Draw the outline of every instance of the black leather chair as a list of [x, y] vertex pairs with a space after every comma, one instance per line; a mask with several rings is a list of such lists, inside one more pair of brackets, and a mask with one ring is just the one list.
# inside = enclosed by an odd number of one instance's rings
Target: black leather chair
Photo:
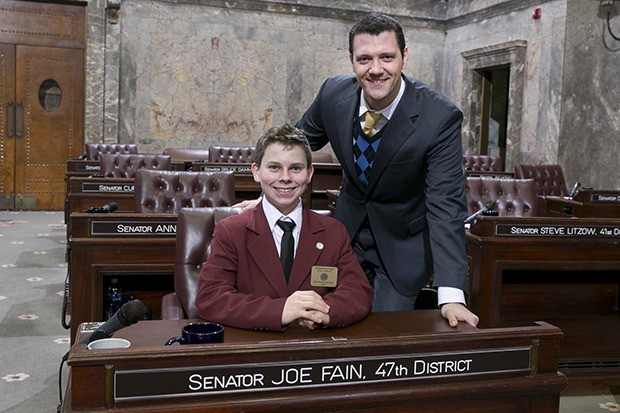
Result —
[[466, 171], [477, 172], [503, 172], [503, 163], [501, 157], [488, 155], [484, 155], [465, 154], [463, 157], [463, 163]]
[[100, 160], [101, 168], [100, 175], [104, 177], [121, 178], [135, 178], [136, 171], [140, 169], [172, 170], [172, 164], [170, 155], [146, 154], [102, 154]]
[[198, 285], [202, 263], [206, 261], [210, 250], [210, 244], [215, 226], [219, 221], [227, 217], [238, 213], [238, 209], [227, 207], [217, 208], [184, 208], [180, 210], [177, 222], [177, 237], [174, 268], [174, 286], [175, 292], [163, 296], [161, 304], [161, 318], [165, 320], [190, 318], [199, 318], [195, 304], [195, 298], [198, 292]]
[[87, 160], [99, 160], [102, 154], [138, 154], [137, 144], [117, 144], [95, 143], [85, 143], [85, 155]]
[[542, 164], [538, 165], [524, 164], [520, 163], [515, 166], [515, 178], [522, 179], [533, 179], [536, 184], [536, 191], [539, 196], [568, 196], [569, 194], [561, 165], [555, 164]]
[[164, 171], [145, 169], [141, 169], [136, 172], [135, 185], [135, 212], [164, 213], [178, 214], [181, 209], [188, 207], [192, 208], [221, 207], [233, 205], [235, 200], [234, 181], [234, 175], [232, 171], [220, 172], [202, 172]]
[[251, 163], [253, 160], [255, 148], [251, 146], [210, 146], [208, 150], [209, 152], [209, 162], [228, 163]]
[[538, 199], [536, 194], [535, 183], [533, 179], [511, 179], [491, 177], [466, 177], [466, 193], [468, 212], [470, 215], [478, 211], [485, 206], [490, 204], [499, 216], [537, 216], [541, 213], [539, 209]]

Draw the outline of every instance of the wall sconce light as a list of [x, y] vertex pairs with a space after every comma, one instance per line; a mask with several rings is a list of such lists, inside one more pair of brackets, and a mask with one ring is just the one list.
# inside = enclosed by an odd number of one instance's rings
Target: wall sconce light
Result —
[[119, 12], [121, 5], [121, 1], [123, 0], [107, 0], [106, 5], [107, 19], [110, 24], [118, 24], [119, 20]]

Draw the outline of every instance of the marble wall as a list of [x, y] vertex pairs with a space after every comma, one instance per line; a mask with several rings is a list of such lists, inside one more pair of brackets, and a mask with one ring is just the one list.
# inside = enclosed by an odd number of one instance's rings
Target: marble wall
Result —
[[620, 38], [620, 19], [617, 2], [612, 10], [610, 22], [611, 35], [607, 28], [607, 8], [601, 7], [597, 1], [568, 0], [567, 18], [572, 24], [567, 25], [565, 43], [564, 68], [562, 82], [563, 86], [561, 98], [562, 110], [560, 125], [561, 135], [559, 141], [559, 161], [571, 182], [579, 180], [583, 185], [603, 189], [620, 189], [620, 41], [612, 37]]
[[[120, 11], [119, 136], [136, 141], [141, 151], [159, 152], [168, 147], [207, 147], [213, 144], [230, 144], [253, 143], [269, 126], [298, 120], [314, 97], [324, 79], [333, 75], [352, 72], [348, 58], [348, 29], [362, 13], [345, 2], [330, 2], [330, 7], [314, 5], [312, 9], [263, 2], [237, 7], [226, 7], [210, 2], [124, 0]], [[402, 16], [410, 25], [406, 33], [411, 46], [416, 49], [416, 58], [410, 70], [428, 83], [439, 83], [442, 71], [440, 63], [444, 38], [441, 22], [428, 17]], [[387, 0], [381, 9], [397, 14], [404, 13], [402, 9], [392, 10]]]
[[[615, 165], [618, 161], [618, 86], [614, 72], [620, 58], [620, 43], [604, 33], [599, 1], [563, 0], [419, 0], [410, 3], [397, 0], [356, 1], [352, 0], [260, 0], [233, 2], [214, 0], [89, 0], [86, 141], [137, 142], [141, 152], [160, 152], [167, 147], [206, 147], [212, 144], [252, 144], [265, 129], [275, 124], [297, 121], [327, 76], [349, 72], [347, 33], [354, 21], [369, 10], [380, 10], [394, 15], [404, 26], [410, 52], [410, 62], [405, 72], [435, 87], [459, 105], [466, 115], [463, 130], [465, 152], [473, 153], [477, 144], [478, 90], [474, 74], [477, 64], [509, 61], [511, 65], [509, 130], [506, 169], [517, 163], [561, 163], [569, 183], [579, 178], [584, 184], [607, 189], [620, 187]], [[620, 17], [611, 20], [611, 26], [620, 32]], [[533, 9], [541, 8], [541, 19], [532, 19]]]
[[[511, 73], [509, 101], [509, 111], [521, 113], [517, 116], [509, 116], [505, 169], [512, 170], [517, 163], [556, 163], [558, 158], [559, 119], [561, 111], [562, 78], [564, 45], [563, 41], [566, 22], [566, 0], [556, 0], [533, 6], [525, 3], [512, 7], [509, 14], [500, 6], [489, 9], [484, 13], [475, 15], [468, 21], [456, 19], [447, 21], [446, 58], [445, 83], [450, 85], [448, 93], [463, 110], [465, 117], [463, 133], [466, 152], [475, 153], [479, 119], [475, 119], [481, 109], [473, 104], [478, 98], [478, 89], [471, 86], [475, 73], [475, 69], [509, 63]], [[524, 56], [520, 58], [505, 58], [500, 54], [517, 44], [523, 48]], [[468, 67], [468, 53], [479, 53], [485, 57], [483, 64], [477, 67]], [[532, 19], [534, 7], [540, 7], [542, 12], [540, 20]]]

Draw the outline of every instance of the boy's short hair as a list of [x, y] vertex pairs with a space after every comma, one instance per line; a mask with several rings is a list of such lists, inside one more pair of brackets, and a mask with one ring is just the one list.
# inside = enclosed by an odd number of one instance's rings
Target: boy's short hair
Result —
[[265, 152], [268, 146], [277, 143], [279, 143], [285, 146], [298, 146], [303, 149], [306, 160], [306, 165], [308, 169], [312, 164], [312, 153], [307, 139], [302, 130], [288, 124], [284, 124], [284, 125], [273, 127], [267, 130], [259, 139], [256, 145], [253, 160], [258, 166], [260, 166]]

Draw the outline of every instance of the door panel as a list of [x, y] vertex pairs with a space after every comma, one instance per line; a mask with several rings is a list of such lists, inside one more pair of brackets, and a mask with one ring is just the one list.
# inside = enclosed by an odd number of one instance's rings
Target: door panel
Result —
[[[16, 46], [16, 120], [15, 157], [15, 191], [18, 202], [21, 194], [25, 209], [50, 210], [60, 210], [64, 207], [66, 160], [80, 155], [83, 143], [83, 87], [84, 55], [82, 50], [29, 46]], [[20, 118], [20, 111], [24, 112]]]
[[15, 139], [14, 128], [15, 88], [15, 45], [0, 44], [0, 139], [0, 198], [0, 204], [3, 208], [11, 208], [11, 197], [15, 189]]

